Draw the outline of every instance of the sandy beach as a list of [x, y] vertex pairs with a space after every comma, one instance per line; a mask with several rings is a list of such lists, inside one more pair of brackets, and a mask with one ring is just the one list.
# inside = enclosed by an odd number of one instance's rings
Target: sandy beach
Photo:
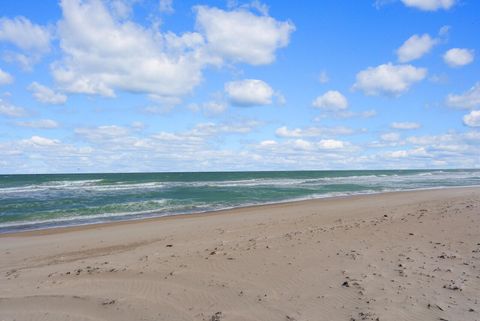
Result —
[[339, 320], [480, 320], [480, 188], [448, 189], [404, 192], [306, 201], [231, 210], [214, 213], [12, 234], [0, 235], [0, 320], [213, 320], [284, 320], [288, 321]]

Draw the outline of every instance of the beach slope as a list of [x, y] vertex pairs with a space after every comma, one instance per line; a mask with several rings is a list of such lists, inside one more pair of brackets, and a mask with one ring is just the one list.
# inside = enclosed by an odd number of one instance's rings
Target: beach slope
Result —
[[306, 201], [231, 210], [208, 214], [188, 215], [138, 221], [12, 234], [0, 236], [0, 320], [214, 320], [295, 320], [299, 321], [316, 320], [480, 320], [480, 188], [449, 189], [403, 192]]

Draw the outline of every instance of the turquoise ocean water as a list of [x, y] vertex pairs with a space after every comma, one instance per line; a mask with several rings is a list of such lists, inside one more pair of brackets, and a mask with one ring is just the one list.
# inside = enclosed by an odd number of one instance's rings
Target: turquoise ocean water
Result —
[[394, 170], [372, 171], [307, 171], [172, 173], [61, 174], [43, 175], [0, 175], [0, 233], [16, 231], [124, 220], [137, 219], [147, 217], [194, 213], [260, 204], [337, 196], [420, 189], [468, 186], [480, 185], [480, 170]]

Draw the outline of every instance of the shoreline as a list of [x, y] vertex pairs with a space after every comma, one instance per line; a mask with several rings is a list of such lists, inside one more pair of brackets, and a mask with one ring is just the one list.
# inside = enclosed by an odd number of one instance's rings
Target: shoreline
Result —
[[186, 215], [11, 234], [0, 236], [0, 319], [5, 321], [22, 320], [69, 321], [104, 320], [126, 321], [137, 320], [165, 321], [218, 320], [224, 321], [289, 320], [304, 321], [322, 319], [335, 321], [356, 320], [410, 320], [415, 321], [452, 320], [475, 321], [480, 319], [480, 277], [477, 270], [480, 265], [480, 188], [476, 187], [386, 193], [312, 200], [251, 207], [203, 214]]
[[227, 214], [235, 214], [229, 212], [234, 212], [246, 210], [252, 210], [285, 205], [293, 205], [301, 203], [306, 203], [360, 197], [364, 197], [387, 194], [406, 193], [412, 193], [426, 191], [468, 189], [480, 189], [480, 185], [464, 186], [440, 187], [423, 188], [395, 191], [386, 191], [370, 193], [362, 193], [346, 195], [330, 196], [306, 199], [290, 200], [268, 203], [248, 205], [214, 210], [209, 210], [201, 212], [183, 213], [168, 214], [156, 216], [153, 212], [151, 216], [143, 217], [128, 219], [129, 218], [110, 221], [96, 222], [82, 224], [48, 227], [15, 231], [0, 232], [0, 238], [20, 236], [33, 236], [66, 233], [70, 231], [78, 231], [118, 225], [125, 225], [153, 221], [160, 221], [170, 219], [176, 219], [198, 217]]

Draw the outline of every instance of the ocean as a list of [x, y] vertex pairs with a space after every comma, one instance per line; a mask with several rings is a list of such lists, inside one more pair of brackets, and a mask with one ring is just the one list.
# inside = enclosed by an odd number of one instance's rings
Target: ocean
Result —
[[475, 170], [392, 170], [324, 171], [223, 172], [171, 173], [125, 173], [89, 174], [0, 175], [0, 233], [125, 220], [172, 215], [196, 213], [261, 204], [330, 197], [396, 191], [480, 185], [480, 169]]

